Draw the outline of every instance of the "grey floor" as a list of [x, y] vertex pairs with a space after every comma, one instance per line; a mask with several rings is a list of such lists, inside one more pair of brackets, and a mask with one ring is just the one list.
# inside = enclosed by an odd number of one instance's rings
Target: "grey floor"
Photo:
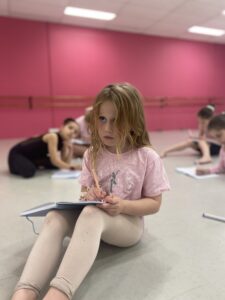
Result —
[[[191, 166], [196, 158], [195, 154], [191, 149], [186, 151], [171, 155], [163, 160], [172, 186], [172, 191], [164, 194], [162, 207], [158, 214], [145, 217], [146, 230], [141, 242], [134, 247], [127, 249], [119, 249], [105, 245], [102, 246], [94, 266], [77, 292], [74, 299], [81, 300], [202, 300], [225, 300], [225, 223], [203, 218], [201, 213], [205, 212], [225, 216], [225, 176], [211, 179], [197, 180], [175, 172], [175, 166]], [[21, 273], [27, 257], [36, 237], [33, 233], [30, 223], [18, 215], [20, 212], [36, 205], [51, 201], [67, 201], [79, 196], [79, 183], [75, 180], [51, 180], [50, 172], [40, 173], [33, 179], [26, 180], [9, 175], [7, 170], [6, 157], [9, 147], [14, 144], [17, 140], [0, 140], [0, 300], [9, 300], [13, 289]], [[153, 132], [151, 136], [152, 142], [158, 151], [171, 144], [187, 137], [187, 131], [176, 131], [171, 132]], [[42, 224], [42, 218], [34, 219], [39, 230]]]

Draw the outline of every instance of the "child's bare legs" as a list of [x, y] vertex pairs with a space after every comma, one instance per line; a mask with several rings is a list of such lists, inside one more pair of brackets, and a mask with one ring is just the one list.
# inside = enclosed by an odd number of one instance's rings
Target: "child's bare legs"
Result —
[[74, 227], [75, 221], [77, 216], [76, 213], [64, 212], [56, 213], [58, 212], [50, 212], [45, 219], [45, 222], [42, 230], [30, 254], [23, 272], [19, 282], [16, 287], [16, 291], [12, 299], [15, 300], [36, 300], [41, 290], [49, 280], [52, 273], [55, 268], [59, 262], [60, 257], [62, 252], [62, 244], [65, 236], [71, 234]]
[[202, 157], [200, 159], [196, 160], [196, 163], [202, 164], [209, 163], [212, 161], [211, 159], [209, 146], [207, 142], [204, 140], [199, 140], [198, 143], [198, 145], [201, 151], [202, 155]]
[[43, 300], [65, 300], [65, 293], [70, 300], [90, 269], [96, 257], [101, 239], [107, 243], [122, 247], [128, 247], [138, 242], [143, 232], [143, 227], [142, 220], [138, 217], [124, 215], [120, 215], [113, 217], [96, 207], [92, 206], [86, 206], [81, 213], [78, 219], [69, 245], [63, 259], [55, 278], [51, 282], [51, 288]]
[[189, 140], [182, 142], [174, 145], [166, 149], [161, 153], [160, 157], [162, 158], [164, 157], [168, 155], [166, 154], [177, 151], [181, 151], [187, 148], [194, 148], [192, 140]]

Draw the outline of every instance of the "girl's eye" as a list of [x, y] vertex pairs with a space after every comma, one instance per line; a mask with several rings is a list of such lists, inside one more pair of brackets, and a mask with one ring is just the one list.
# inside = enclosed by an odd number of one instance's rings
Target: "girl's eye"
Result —
[[99, 116], [99, 120], [101, 123], [105, 123], [106, 122], [106, 118], [103, 116]]

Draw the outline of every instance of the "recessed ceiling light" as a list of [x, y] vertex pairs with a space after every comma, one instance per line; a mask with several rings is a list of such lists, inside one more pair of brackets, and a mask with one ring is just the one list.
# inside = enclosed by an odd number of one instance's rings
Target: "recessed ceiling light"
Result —
[[75, 7], [66, 7], [64, 11], [64, 14], [72, 16], [80, 17], [85, 18], [89, 18], [102, 20], [106, 20], [108, 21], [114, 19], [116, 16], [116, 14], [108, 12], [94, 10], [86, 9]]
[[205, 27], [197, 26], [193, 26], [189, 28], [188, 31], [192, 33], [207, 35], [216, 36], [221, 36], [225, 34], [225, 31], [220, 29], [209, 28]]
[[224, 11], [223, 9], [222, 14], [225, 15], [225, 10]]

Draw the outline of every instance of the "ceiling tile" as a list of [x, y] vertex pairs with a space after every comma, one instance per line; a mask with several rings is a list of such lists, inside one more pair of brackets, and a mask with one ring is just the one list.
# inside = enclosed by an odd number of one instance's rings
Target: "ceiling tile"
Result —
[[153, 9], [147, 8], [143, 6], [135, 5], [124, 5], [122, 9], [121, 9], [119, 13], [119, 17], [125, 18], [128, 16], [130, 16], [133, 20], [138, 19], [147, 18], [151, 18], [156, 19], [154, 20], [160, 19], [166, 15], [167, 14], [165, 11], [158, 9]]
[[[63, 6], [67, 5], [68, 1], [69, 0], [26, 0], [26, 1], [28, 4], [29, 5], [37, 5], [39, 6], [49, 4], [59, 6]], [[25, 2], [25, 1], [17, 0], [9, 0], [7, 1], [11, 4], [12, 3], [17, 3], [18, 1], [18, 6], [21, 2]]]
[[209, 6], [214, 7], [216, 7], [220, 9], [225, 9], [225, 0], [196, 0], [197, 3], [198, 1], [201, 5], [205, 5], [209, 7]]
[[202, 17], [209, 17], [207, 18], [213, 17], [220, 14], [221, 12], [219, 8], [218, 7], [202, 5], [201, 3], [194, 1], [188, 1], [181, 6], [175, 9], [173, 13], [174, 13], [178, 15], [183, 15], [190, 16], [192, 15]]
[[142, 6], [149, 7], [149, 9], [153, 8], [154, 9], [159, 9], [163, 11], [170, 11], [177, 7], [186, 2], [185, 0], [150, 0], [152, 1], [146, 0], [129, 0], [128, 4], [134, 4]]
[[100, 10], [110, 12], [118, 12], [123, 6], [125, 2], [126, 1], [115, 1], [95, 0], [97, 1], [89, 0], [70, 0], [67, 4], [67, 6], [72, 6], [90, 9], [96, 10]]
[[64, 6], [54, 5], [44, 3], [41, 5], [38, 3], [30, 3], [33, 1], [29, 0], [22, 0], [18, 1], [11, 1], [10, 3], [9, 10], [12, 16], [19, 15], [28, 16], [26, 17], [30, 18], [30, 16], [38, 17], [39, 16], [43, 18], [47, 18], [48, 17], [52, 19], [50, 20], [58, 20], [63, 14], [63, 12]]
[[203, 25], [207, 27], [210, 27], [220, 29], [225, 29], [225, 16], [223, 16], [221, 15], [220, 17], [211, 19], [208, 21], [202, 24]]

